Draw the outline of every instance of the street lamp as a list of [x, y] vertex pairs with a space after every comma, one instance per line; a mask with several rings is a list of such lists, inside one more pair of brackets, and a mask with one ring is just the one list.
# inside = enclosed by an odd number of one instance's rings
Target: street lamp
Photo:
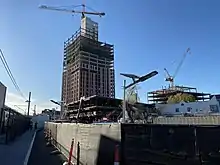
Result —
[[50, 100], [51, 102], [57, 105], [61, 106], [61, 102], [53, 101], [55, 100]]
[[64, 102], [65, 101], [55, 101], [51, 99], [50, 101], [55, 104], [60, 106], [61, 107], [60, 116], [61, 120], [63, 115], [63, 114], [62, 110], [63, 112]]
[[133, 74], [129, 74], [121, 73], [119, 74], [121, 75], [128, 78], [130, 78], [134, 81], [132, 83], [126, 86], [126, 80], [124, 80], [123, 91], [124, 89], [123, 93], [124, 91], [123, 106], [123, 123], [125, 123], [125, 119], [126, 107], [126, 89], [127, 89], [141, 82], [147, 81], [146, 80], [151, 78], [158, 74], [158, 72], [157, 71], [153, 71], [143, 76], [140, 76], [142, 77]]

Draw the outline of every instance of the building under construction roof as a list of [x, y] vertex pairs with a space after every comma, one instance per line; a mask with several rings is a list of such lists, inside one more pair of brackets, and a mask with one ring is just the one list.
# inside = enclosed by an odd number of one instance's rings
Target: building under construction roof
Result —
[[[120, 99], [105, 97], [98, 96], [94, 95], [96, 96], [92, 96], [85, 98], [81, 103], [80, 101], [76, 101], [73, 103], [68, 105], [67, 116], [70, 120], [77, 120], [81, 122], [89, 122], [89, 123], [102, 120], [104, 118], [106, 118], [111, 121], [116, 121], [120, 118], [122, 114], [122, 110], [121, 106], [122, 104], [122, 100]], [[134, 110], [136, 109], [146, 111], [146, 113], [151, 112], [153, 113], [155, 106], [154, 104], [134, 103], [136, 104], [132, 105]], [[128, 111], [129, 107], [127, 107]]]
[[77, 114], [79, 118], [79, 120], [90, 121], [100, 120], [104, 117], [110, 116], [111, 114], [111, 119], [115, 120], [120, 114], [121, 112], [121, 108], [118, 106], [121, 104], [121, 100], [107, 97], [95, 96], [91, 96], [86, 98], [81, 102], [80, 101], [76, 101], [73, 103], [68, 105], [67, 115], [69, 118], [69, 119], [73, 120], [77, 119]]
[[167, 103], [167, 101], [169, 97], [179, 93], [181, 93], [193, 95], [197, 102], [198, 101], [202, 101], [209, 100], [210, 98], [210, 94], [204, 93], [198, 93], [196, 88], [180, 86], [173, 86], [175, 87], [165, 88], [160, 89], [162, 90], [151, 91], [153, 92], [148, 92], [147, 96], [148, 98], [148, 102], [151, 103]]

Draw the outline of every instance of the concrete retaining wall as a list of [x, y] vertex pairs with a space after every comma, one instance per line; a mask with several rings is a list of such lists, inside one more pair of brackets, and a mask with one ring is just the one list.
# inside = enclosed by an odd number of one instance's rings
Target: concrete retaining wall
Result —
[[76, 150], [78, 141], [80, 144], [80, 160], [81, 164], [86, 165], [92, 165], [101, 164], [99, 165], [108, 164], [113, 164], [114, 160], [114, 149], [116, 144], [120, 143], [121, 139], [121, 128], [120, 124], [86, 124], [64, 123], [51, 123], [49, 122], [44, 126], [50, 130], [51, 130], [52, 136], [58, 143], [58, 147], [64, 155], [68, 157], [68, 152], [69, 152], [72, 139], [74, 139], [74, 145], [73, 156], [74, 158], [78, 150]]
[[167, 117], [159, 118], [155, 118], [153, 121], [154, 124], [173, 124], [182, 125], [180, 124], [187, 125], [220, 125], [220, 116], [200, 116], [196, 117]]
[[[71, 141], [74, 137], [75, 144], [74, 142], [73, 158], [75, 158], [77, 151], [77, 143], [80, 142], [80, 165], [109, 165], [114, 164], [114, 156], [116, 144], [120, 144], [120, 150], [121, 148], [120, 157], [120, 164], [138, 165], [136, 164], [142, 165], [155, 163], [164, 164], [193, 165], [200, 164], [198, 156], [199, 152], [204, 153], [203, 159], [207, 159], [207, 156], [212, 152], [219, 151], [220, 145], [219, 141], [220, 131], [220, 126], [202, 126], [202, 125], [211, 125], [211, 123], [215, 123], [217, 125], [219, 118], [216, 116], [210, 116], [208, 117], [179, 117], [178, 120], [174, 117], [170, 118], [163, 118], [167, 120], [158, 120], [159, 124], [88, 124], [58, 123], [53, 123], [49, 122], [45, 124], [45, 129], [50, 131], [53, 138], [56, 143], [55, 144], [67, 158], [70, 149]], [[179, 154], [181, 153], [187, 153], [186, 156]], [[201, 125], [189, 125], [197, 123], [195, 121]], [[213, 158], [208, 158], [211, 162]], [[172, 125], [170, 121], [174, 121]], [[214, 164], [220, 164], [215, 162]], [[162, 121], [167, 123], [162, 123]]]

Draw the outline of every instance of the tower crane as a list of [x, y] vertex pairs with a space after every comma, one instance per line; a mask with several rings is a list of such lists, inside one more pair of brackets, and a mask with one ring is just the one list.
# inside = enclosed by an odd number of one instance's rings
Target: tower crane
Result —
[[[81, 6], [82, 8], [82, 10], [78, 11], [73, 9], [69, 9], [57, 7], [53, 7], [44, 5], [39, 6], [40, 9], [44, 9], [49, 10], [59, 11], [68, 12], [74, 14], [80, 14], [83, 16], [80, 18], [84, 18], [86, 14], [91, 15], [96, 15], [101, 17], [105, 15], [105, 13], [103, 12], [98, 12], [92, 11], [94, 12], [87, 11], [85, 10], [86, 6], [88, 9], [89, 7], [88, 8], [85, 4], [81, 4], [81, 5], [78, 5], [74, 7], [79, 7]], [[90, 7], [90, 10], [94, 10], [92, 9]]]
[[187, 48], [186, 53], [185, 51], [181, 60], [174, 73], [173, 76], [171, 76], [166, 68], [164, 68], [164, 70], [166, 74], [166, 76], [165, 81], [169, 81], [170, 82], [170, 86], [171, 88], [174, 87], [174, 80], [180, 69], [186, 57], [186, 56], [188, 53], [191, 54], [190, 49], [191, 48]]

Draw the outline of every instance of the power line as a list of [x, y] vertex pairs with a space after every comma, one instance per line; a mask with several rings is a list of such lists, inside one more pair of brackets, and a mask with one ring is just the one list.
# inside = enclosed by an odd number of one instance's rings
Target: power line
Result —
[[9, 66], [8, 65], [3, 53], [1, 49], [0, 50], [0, 58], [7, 73], [13, 84], [15, 88], [21, 96], [23, 98], [26, 100], [27, 100], [20, 89], [11, 71]]
[[16, 107], [20, 110], [22, 110], [25, 114], [26, 112], [27, 111], [23, 109], [16, 105], [13, 106]]
[[23, 109], [16, 105], [10, 104], [12, 103], [7, 103], [8, 105], [16, 107], [17, 109], [16, 109], [9, 107], [14, 110], [15, 110], [15, 111], [20, 113], [18, 110], [18, 109], [22, 111], [23, 111], [25, 115], [26, 111], [26, 110]]
[[1, 49], [0, 50], [1, 56], [0, 57], [5, 69], [6, 69], [6, 71], [12, 82], [16, 89], [22, 97], [26, 100], [26, 99], [20, 89], [17, 83], [16, 82], [16, 81], [11, 71], [9, 66], [8, 65], [3, 53]]

